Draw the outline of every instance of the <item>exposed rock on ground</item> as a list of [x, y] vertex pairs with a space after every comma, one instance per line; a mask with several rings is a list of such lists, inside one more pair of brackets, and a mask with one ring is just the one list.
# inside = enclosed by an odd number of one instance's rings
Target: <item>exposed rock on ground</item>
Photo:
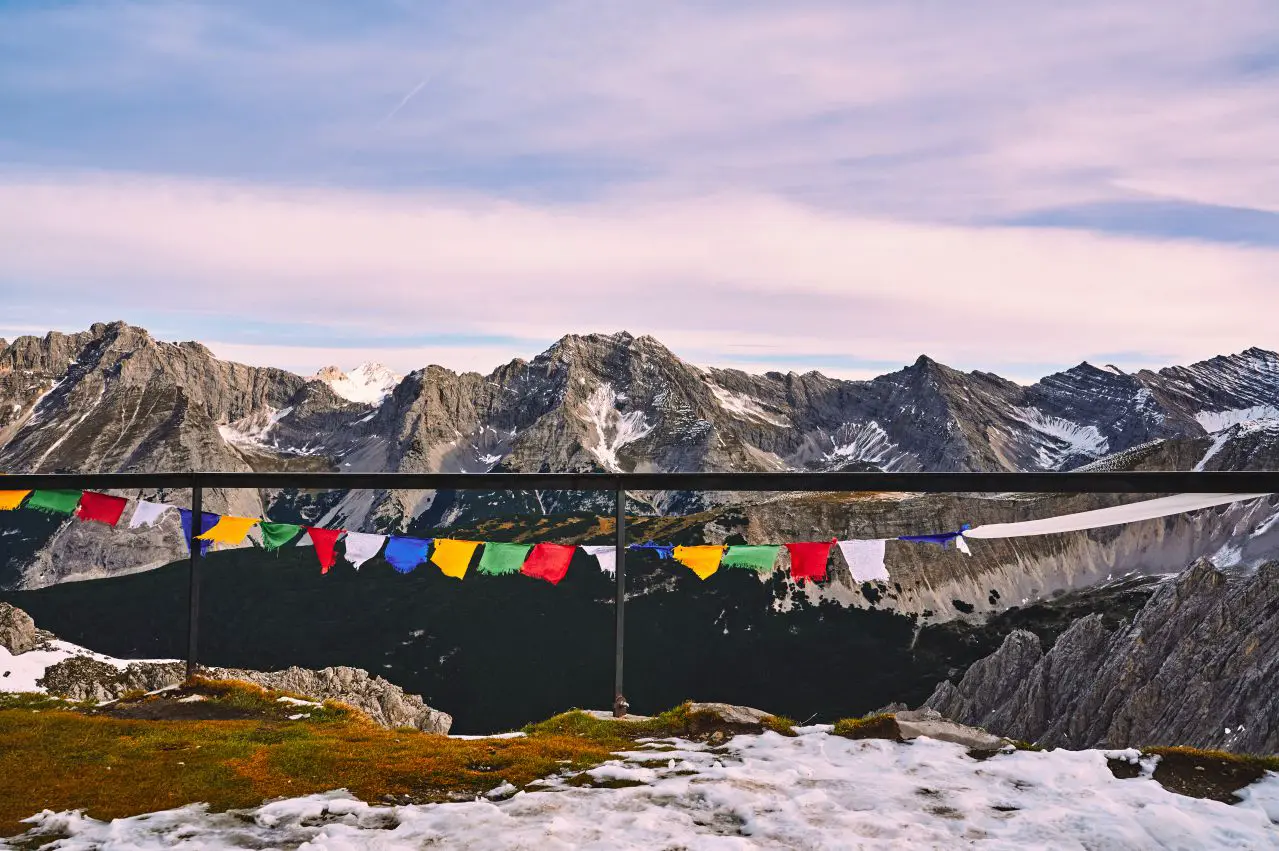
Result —
[[1228, 576], [1203, 559], [1154, 594], [1130, 625], [1109, 631], [1097, 615], [1081, 618], [1045, 653], [1035, 635], [1021, 631], [1010, 634], [997, 652], [973, 665], [958, 683], [941, 682], [925, 705], [966, 723], [978, 724], [997, 733], [1051, 747], [1085, 748], [1176, 744], [1258, 754], [1279, 753], [1279, 563], [1264, 564], [1255, 574]]
[[[331, 667], [318, 670], [291, 667], [282, 671], [266, 672], [238, 669], [213, 668], [203, 671], [209, 677], [250, 682], [266, 688], [298, 694], [317, 701], [336, 700], [358, 709], [377, 723], [388, 728], [409, 727], [432, 733], [447, 734], [452, 722], [452, 716], [426, 705], [420, 696], [405, 693], [403, 689], [362, 669], [350, 667]], [[103, 702], [116, 700], [130, 692], [151, 692], [179, 684], [185, 679], [186, 667], [182, 662], [152, 661], [131, 662], [123, 667], [86, 655], [73, 655], [49, 666], [35, 683], [51, 694], [75, 700]], [[9, 604], [0, 603], [0, 644], [16, 656], [31, 650], [54, 636], [36, 628], [33, 620], [26, 612]]]
[[51, 694], [80, 701], [91, 700], [99, 702], [117, 699], [129, 692], [149, 692], [179, 683], [185, 677], [185, 664], [178, 662], [133, 662], [123, 669], [87, 656], [73, 656], [46, 668], [45, 675], [36, 682]]
[[330, 699], [345, 703], [363, 712], [380, 725], [390, 728], [409, 727], [431, 733], [446, 734], [452, 724], [452, 716], [427, 706], [420, 696], [405, 693], [403, 689], [378, 676], [372, 676], [362, 669], [340, 666], [314, 670], [292, 667], [281, 671], [267, 672], [218, 668], [207, 669], [206, 675], [217, 678], [243, 680], [271, 689], [296, 693], [320, 701]]
[[24, 611], [8, 603], [0, 602], [0, 645], [14, 655], [24, 653], [36, 648], [43, 639], [36, 627], [33, 619]]

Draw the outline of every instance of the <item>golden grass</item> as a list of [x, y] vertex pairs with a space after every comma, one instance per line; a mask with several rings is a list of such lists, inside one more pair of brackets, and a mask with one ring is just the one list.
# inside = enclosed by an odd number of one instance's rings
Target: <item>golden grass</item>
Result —
[[193, 683], [213, 704], [262, 711], [263, 717], [226, 720], [132, 720], [87, 713], [42, 698], [10, 699], [0, 709], [0, 837], [23, 832], [21, 819], [42, 810], [84, 809], [92, 818], [109, 819], [204, 801], [214, 810], [256, 806], [266, 799], [346, 788], [365, 801], [425, 801], [470, 799], [507, 781], [519, 787], [562, 770], [580, 770], [603, 762], [625, 741], [544, 731], [516, 739], [460, 740], [413, 731], [385, 730], [347, 709], [331, 703], [300, 721], [280, 720], [276, 694], [242, 684]]
[[834, 725], [831, 733], [851, 739], [867, 739], [874, 738], [901, 741], [901, 734], [893, 715], [887, 713], [872, 715], [855, 719], [839, 719]]

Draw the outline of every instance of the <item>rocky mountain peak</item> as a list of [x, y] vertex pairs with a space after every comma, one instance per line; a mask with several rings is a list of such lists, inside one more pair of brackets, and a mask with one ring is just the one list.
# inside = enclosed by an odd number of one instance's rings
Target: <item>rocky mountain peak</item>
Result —
[[343, 372], [336, 366], [328, 366], [321, 369], [313, 378], [326, 385], [338, 396], [349, 401], [361, 404], [380, 405], [395, 389], [401, 381], [402, 377], [380, 363], [366, 362], [359, 365], [348, 374]]

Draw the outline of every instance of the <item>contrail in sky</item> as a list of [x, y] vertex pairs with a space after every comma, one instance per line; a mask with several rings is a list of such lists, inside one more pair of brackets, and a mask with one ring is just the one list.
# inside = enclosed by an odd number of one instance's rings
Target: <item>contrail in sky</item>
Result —
[[375, 127], [380, 127], [396, 115], [427, 83], [430, 78], [428, 77], [419, 82], [414, 88], [405, 95], [402, 99]]

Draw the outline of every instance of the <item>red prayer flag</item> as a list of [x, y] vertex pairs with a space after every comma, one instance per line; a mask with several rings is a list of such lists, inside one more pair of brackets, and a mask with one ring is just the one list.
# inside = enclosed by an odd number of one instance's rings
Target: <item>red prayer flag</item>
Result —
[[789, 552], [791, 560], [791, 577], [796, 580], [809, 579], [820, 581], [825, 580], [827, 573], [827, 563], [830, 551], [835, 541], [826, 542], [811, 542], [789, 543], [785, 545]]
[[336, 562], [335, 546], [339, 538], [346, 530], [338, 529], [329, 529], [317, 527], [308, 527], [307, 532], [313, 542], [317, 556], [322, 568], [322, 574], [327, 574]]
[[563, 579], [566, 574], [576, 548], [572, 546], [547, 543], [538, 543], [533, 548], [521, 567], [521, 572], [530, 576], [546, 580], [554, 585]]
[[86, 491], [82, 494], [76, 510], [76, 516], [81, 520], [101, 522], [114, 527], [120, 519], [125, 509], [127, 502], [126, 498]]

